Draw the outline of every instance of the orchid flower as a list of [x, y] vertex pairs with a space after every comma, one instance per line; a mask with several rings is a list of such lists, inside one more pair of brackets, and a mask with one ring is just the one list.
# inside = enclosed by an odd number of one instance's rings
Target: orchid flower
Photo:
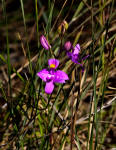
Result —
[[44, 49], [48, 50], [52, 47], [51, 46], [48, 42], [44, 35], [41, 35], [40, 38], [40, 42], [42, 46]]
[[[80, 45], [78, 44], [77, 43], [75, 47], [73, 47], [70, 42], [71, 41], [67, 41], [64, 46], [64, 47], [67, 52], [68, 57], [75, 63], [80, 65], [82, 67], [82, 71], [84, 71], [83, 65], [80, 63], [79, 64], [79, 59]], [[81, 59], [83, 60], [87, 59], [89, 55], [88, 55], [83, 58]], [[69, 52], [69, 50], [71, 50], [72, 48], [72, 52]]]
[[54, 83], [65, 83], [65, 80], [69, 80], [68, 75], [64, 72], [60, 70], [55, 71], [55, 70], [59, 65], [59, 60], [55, 59], [52, 59], [52, 58], [48, 60], [49, 69], [44, 69], [37, 73], [37, 77], [38, 76], [45, 82], [46, 82], [45, 88], [45, 92], [48, 94], [51, 94], [53, 92], [54, 88]]

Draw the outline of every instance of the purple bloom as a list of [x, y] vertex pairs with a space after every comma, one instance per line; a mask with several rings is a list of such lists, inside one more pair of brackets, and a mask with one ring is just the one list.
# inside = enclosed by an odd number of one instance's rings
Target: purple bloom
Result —
[[51, 44], [50, 46], [47, 40], [44, 35], [41, 35], [40, 38], [40, 42], [43, 48], [47, 50], [49, 50], [51, 48]]
[[67, 52], [68, 57], [75, 63], [80, 64], [78, 61], [79, 60], [79, 56], [80, 46], [78, 43], [74, 48], [72, 46], [72, 52]]
[[[69, 52], [68, 50], [67, 54], [70, 59], [75, 63], [80, 65], [82, 67], [82, 71], [84, 71], [83, 65], [80, 63], [79, 62], [79, 58], [80, 46], [81, 45], [77, 44], [76, 45], [73, 49], [73, 45], [72, 48], [72, 52]], [[81, 59], [83, 60], [87, 59], [89, 55], [88, 55], [83, 58]]]
[[37, 73], [37, 77], [38, 76], [45, 82], [46, 82], [45, 88], [45, 92], [48, 94], [51, 94], [53, 92], [54, 88], [54, 83], [65, 83], [65, 80], [69, 80], [68, 75], [64, 72], [60, 70], [55, 71], [55, 70], [58, 66], [59, 65], [59, 61], [56, 59], [49, 59], [48, 62], [48, 64], [50, 68], [48, 69], [44, 69]]

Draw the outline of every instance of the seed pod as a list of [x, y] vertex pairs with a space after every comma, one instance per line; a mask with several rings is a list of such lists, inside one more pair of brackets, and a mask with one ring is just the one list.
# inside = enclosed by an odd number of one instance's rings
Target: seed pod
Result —
[[58, 28], [58, 33], [62, 35], [65, 33], [68, 28], [68, 23], [64, 20], [60, 25]]

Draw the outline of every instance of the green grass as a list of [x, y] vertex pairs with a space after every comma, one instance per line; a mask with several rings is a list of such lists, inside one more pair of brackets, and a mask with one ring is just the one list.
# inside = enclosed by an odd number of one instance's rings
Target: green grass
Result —
[[[115, 23], [116, 19], [115, 4], [115, 0], [93, 1], [84, 0], [80, 2], [76, 1], [51, 1], [49, 0], [45, 2], [41, 0], [29, 1], [23, 1], [15, 2], [14, 0], [2, 1], [0, 7], [0, 16], [2, 19], [0, 20], [1, 34], [0, 41], [1, 45], [0, 50], [0, 128], [0, 149], [16, 149], [63, 150], [69, 149], [72, 150], [108, 150], [112, 148], [116, 148], [116, 133], [115, 135], [116, 117], [115, 103], [116, 97], [116, 56], [115, 52], [116, 46], [116, 27]], [[37, 72], [48, 67], [48, 59], [52, 58], [57, 56], [60, 62], [58, 69], [66, 72], [70, 79], [64, 84], [55, 84], [54, 92], [50, 95], [47, 95], [44, 90], [46, 84], [37, 76]], [[75, 64], [69, 60], [63, 47], [64, 43], [69, 39], [75, 46], [77, 42], [81, 44], [80, 58], [83, 58], [87, 54], [91, 55], [87, 59], [82, 62], [84, 66], [84, 74], [78, 64]], [[44, 34], [52, 47], [50, 51], [42, 48], [39, 39], [41, 34]], [[68, 29], [60, 36], [57, 30], [65, 18], [68, 23]], [[16, 8], [12, 7], [15, 5]]]

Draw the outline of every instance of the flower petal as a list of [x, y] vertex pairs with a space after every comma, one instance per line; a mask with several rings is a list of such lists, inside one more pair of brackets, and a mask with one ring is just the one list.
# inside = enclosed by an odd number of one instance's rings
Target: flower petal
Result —
[[76, 60], [73, 59], [72, 61], [75, 63], [80, 65], [82, 69], [82, 72], [84, 72], [84, 68], [83, 65]]
[[45, 88], [45, 92], [48, 94], [51, 94], [53, 92], [54, 86], [53, 80], [49, 82], [46, 82]]
[[87, 58], [91, 55], [88, 55], [84, 57], [83, 56], [82, 60], [88, 59]]
[[41, 71], [37, 73], [37, 77], [38, 75], [42, 80], [46, 82], [47, 81], [47, 77], [50, 75], [48, 70], [46, 69], [45, 69], [41, 70]]
[[77, 59], [73, 58], [72, 57], [72, 61], [77, 64], [79, 64], [82, 68], [83, 65], [82, 64], [78, 62], [78, 57]]
[[68, 75], [64, 72], [60, 70], [59, 70], [55, 72], [55, 75], [54, 82], [59, 83], [65, 83], [65, 80], [69, 80]]
[[41, 35], [40, 38], [40, 42], [44, 49], [49, 50], [51, 48], [51, 44], [50, 46], [47, 40], [44, 35]]
[[67, 56], [71, 59], [72, 59], [73, 55], [71, 52], [67, 52]]
[[52, 58], [48, 60], [48, 65], [52, 68], [56, 69], [57, 68], [59, 64], [59, 60]]
[[79, 59], [78, 55], [72, 55], [72, 56], [71, 60], [75, 63], [78, 63], [78, 59]]
[[78, 55], [80, 50], [80, 45], [78, 44], [77, 43], [74, 49], [73, 54], [74, 55]]

